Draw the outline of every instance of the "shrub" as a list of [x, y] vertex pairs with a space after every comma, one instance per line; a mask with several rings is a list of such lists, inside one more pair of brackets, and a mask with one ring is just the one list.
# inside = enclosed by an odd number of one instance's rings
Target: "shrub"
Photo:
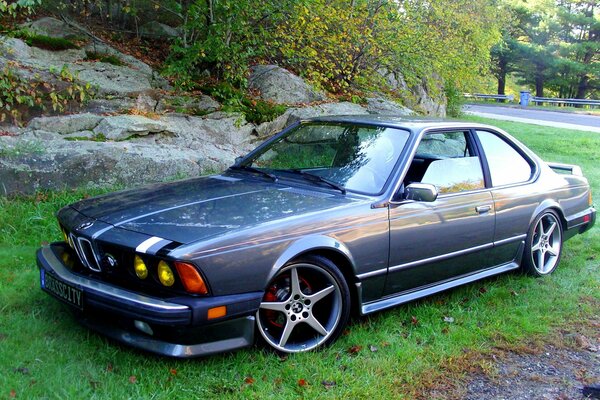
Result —
[[49, 109], [53, 112], [63, 112], [70, 106], [80, 106], [93, 96], [93, 88], [88, 84], [83, 84], [77, 81], [77, 77], [64, 66], [60, 71], [52, 73], [58, 80], [57, 84], [50, 83], [38, 76], [31, 78], [24, 78], [15, 71], [21, 67], [16, 62], [8, 62], [0, 72], [0, 122], [4, 122], [7, 118], [11, 118], [14, 124], [22, 124], [24, 117], [35, 111], [43, 113]]
[[447, 100], [447, 115], [451, 117], [460, 117], [462, 114], [462, 107], [464, 103], [464, 99], [463, 95], [452, 80], [446, 83], [444, 89]]
[[56, 38], [48, 36], [35, 34], [28, 31], [23, 30], [15, 32], [14, 36], [21, 39], [30, 46], [44, 49], [52, 51], [58, 51], [72, 49], [77, 49], [80, 47], [70, 40], [63, 38]]
[[274, 104], [263, 100], [252, 98], [244, 93], [241, 89], [237, 88], [226, 82], [202, 87], [202, 91], [208, 94], [223, 104], [222, 111], [239, 112], [244, 114], [247, 121], [253, 123], [258, 124], [272, 120], [281, 115], [287, 110], [287, 106]]
[[91, 51], [87, 51], [84, 60], [89, 61], [95, 61], [102, 62], [110, 64], [117, 66], [121, 66], [126, 65], [121, 59], [114, 55], [106, 53]]

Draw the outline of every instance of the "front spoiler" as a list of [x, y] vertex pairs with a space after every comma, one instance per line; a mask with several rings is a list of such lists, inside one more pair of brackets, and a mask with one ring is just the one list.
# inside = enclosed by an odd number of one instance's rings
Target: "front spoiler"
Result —
[[[39, 249], [37, 253], [37, 262], [39, 269], [59, 280], [80, 290], [83, 294], [83, 311], [69, 305], [83, 325], [88, 327], [120, 342], [158, 354], [175, 357], [195, 357], [233, 350], [251, 345], [254, 341], [254, 315], [261, 301], [262, 293], [254, 292], [237, 295], [199, 298], [191, 296], [180, 296], [167, 299], [161, 299], [123, 289], [94, 278], [72, 272], [59, 257], [65, 250], [65, 243], [57, 242]], [[208, 308], [224, 304], [227, 308], [227, 317], [219, 320], [207, 321]], [[140, 324], [151, 329], [139, 329]], [[42, 287], [44, 291], [50, 293], [47, 289]]]

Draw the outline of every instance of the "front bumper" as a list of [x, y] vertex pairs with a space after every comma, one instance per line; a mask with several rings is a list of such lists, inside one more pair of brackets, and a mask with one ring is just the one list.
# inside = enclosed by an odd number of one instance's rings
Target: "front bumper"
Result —
[[[120, 288], [97, 279], [72, 272], [62, 261], [62, 254], [68, 251], [65, 243], [59, 242], [38, 249], [37, 262], [40, 272], [42, 290], [70, 305], [81, 323], [86, 326], [116, 340], [138, 348], [163, 355], [178, 357], [194, 357], [232, 350], [251, 345], [254, 341], [254, 315], [259, 306], [263, 292], [254, 292], [237, 295], [210, 297], [181, 296], [162, 299], [141, 294]], [[225, 306], [228, 314], [222, 318], [208, 321], [208, 309], [218, 306]], [[71, 301], [71, 297], [77, 297], [78, 302]]]

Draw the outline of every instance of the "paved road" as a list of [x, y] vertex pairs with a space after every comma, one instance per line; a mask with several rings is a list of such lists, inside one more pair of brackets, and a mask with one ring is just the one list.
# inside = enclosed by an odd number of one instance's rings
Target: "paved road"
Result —
[[465, 105], [463, 109], [465, 113], [479, 116], [489, 118], [534, 124], [562, 128], [596, 132], [600, 133], [600, 116], [570, 113], [538, 110], [523, 108], [516, 108], [496, 106], [476, 105]]

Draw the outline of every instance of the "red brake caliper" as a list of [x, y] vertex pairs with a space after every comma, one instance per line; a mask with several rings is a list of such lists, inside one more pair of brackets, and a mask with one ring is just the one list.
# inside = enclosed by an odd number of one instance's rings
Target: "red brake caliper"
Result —
[[[286, 299], [290, 291], [290, 281], [289, 277], [282, 277], [282, 279], [274, 282], [267, 290], [263, 299], [266, 302], [281, 302]], [[283, 328], [285, 323], [285, 317], [280, 312], [273, 310], [265, 310], [264, 312], [267, 320], [271, 325], [279, 328]], [[308, 281], [302, 277], [299, 277], [302, 292], [306, 294], [312, 294], [312, 288]], [[281, 282], [281, 286], [279, 286], [279, 282]]]

